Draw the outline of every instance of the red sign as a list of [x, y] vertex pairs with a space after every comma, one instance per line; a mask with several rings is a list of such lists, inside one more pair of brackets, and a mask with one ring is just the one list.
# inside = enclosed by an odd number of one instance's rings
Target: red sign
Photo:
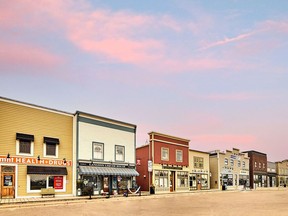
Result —
[[63, 189], [63, 176], [54, 176], [54, 189]]
[[136, 165], [140, 166], [141, 164], [141, 160], [139, 159], [136, 160]]

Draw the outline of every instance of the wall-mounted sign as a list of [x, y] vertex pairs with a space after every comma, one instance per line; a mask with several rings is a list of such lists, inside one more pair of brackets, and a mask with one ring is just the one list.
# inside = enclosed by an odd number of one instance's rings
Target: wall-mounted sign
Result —
[[63, 176], [54, 176], [54, 189], [63, 189]]
[[141, 160], [139, 159], [136, 160], [136, 165], [140, 166], [141, 164]]
[[162, 168], [165, 169], [169, 169], [178, 170], [182, 170], [183, 168], [184, 167], [171, 166], [167, 165], [163, 165]]
[[151, 160], [148, 160], [148, 172], [152, 172], [153, 170], [153, 165]]
[[8, 163], [25, 164], [41, 165], [60, 166], [72, 166], [72, 162], [71, 160], [67, 160], [51, 159], [42, 159], [38, 160], [35, 156], [35, 158], [28, 157], [14, 156], [10, 156], [10, 158], [7, 158], [7, 156], [0, 155], [0, 162], [4, 163]]

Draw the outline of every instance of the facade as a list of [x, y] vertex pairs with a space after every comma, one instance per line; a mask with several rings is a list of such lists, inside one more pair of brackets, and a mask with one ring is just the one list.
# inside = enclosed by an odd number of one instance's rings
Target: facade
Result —
[[249, 159], [248, 155], [239, 151], [239, 149], [233, 148], [233, 151], [227, 150], [225, 152], [221, 152], [218, 150], [210, 152], [210, 170], [211, 174], [210, 181], [210, 185], [211, 189], [222, 189], [224, 185], [228, 189], [241, 189], [245, 187], [245, 186], [249, 186]]
[[152, 185], [156, 193], [161, 192], [185, 191], [189, 191], [189, 178], [188, 180], [189, 172], [189, 140], [177, 137], [156, 132], [149, 132], [149, 144], [143, 146], [136, 149], [136, 158], [137, 164], [136, 168], [140, 175], [137, 179], [137, 183], [142, 189], [148, 191]]
[[249, 158], [250, 158], [250, 168], [249, 166], [250, 174], [250, 187], [254, 189], [255, 189], [258, 187], [267, 187], [267, 155], [264, 153], [259, 152], [255, 151], [251, 150], [253, 151], [246, 151], [243, 153], [247, 153]]
[[277, 186], [287, 186], [288, 184], [288, 160], [284, 160], [280, 162], [276, 162], [277, 181]]
[[209, 157], [209, 153], [189, 149], [189, 184], [190, 190], [201, 190], [210, 189], [210, 178]]
[[72, 137], [73, 127], [73, 114], [34, 105], [0, 97], [0, 165], [1, 181], [0, 192], [1, 198], [39, 197], [42, 188], [54, 188], [56, 196], [66, 195], [72, 195], [73, 171], [72, 163], [73, 155], [72, 151], [73, 141]]
[[277, 176], [276, 167], [276, 163], [267, 161], [267, 187], [276, 187], [277, 185], [277, 180], [276, 182]]
[[75, 164], [77, 168], [76, 172], [77, 186], [75, 187], [77, 195], [81, 195], [85, 194], [84, 188], [89, 185], [94, 187], [94, 194], [99, 194], [103, 192], [110, 193], [108, 194], [122, 193], [129, 188], [134, 187], [136, 182], [135, 176], [138, 176], [135, 166], [136, 129], [136, 125], [131, 124], [86, 113], [77, 111], [75, 115], [74, 124], [75, 122], [75, 136], [76, 144], [75, 148], [76, 156]]

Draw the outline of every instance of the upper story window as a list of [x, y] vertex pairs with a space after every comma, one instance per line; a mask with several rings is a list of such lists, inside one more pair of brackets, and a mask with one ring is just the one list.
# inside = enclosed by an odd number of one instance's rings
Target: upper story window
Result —
[[265, 163], [263, 163], [263, 167], [265, 170]]
[[238, 160], [238, 167], [241, 167], [241, 162], [242, 161]]
[[242, 167], [245, 168], [245, 161], [242, 162]]
[[115, 148], [115, 161], [124, 161], [125, 159], [125, 148], [124, 146], [116, 145]]
[[254, 163], [255, 168], [257, 168], [257, 162]]
[[230, 166], [233, 167], [234, 165], [234, 159], [232, 158], [230, 158]]
[[259, 161], [259, 168], [261, 168], [261, 163]]
[[104, 143], [93, 142], [92, 145], [93, 150], [92, 152], [93, 156], [92, 154], [93, 159], [100, 160], [104, 160]]
[[204, 158], [202, 157], [196, 157], [192, 158], [194, 159], [194, 168], [198, 168], [203, 169], [204, 167]]
[[56, 138], [44, 137], [44, 156], [47, 157], [56, 157], [54, 158], [58, 157], [58, 146], [60, 142], [59, 143], [59, 139]]
[[162, 147], [161, 150], [161, 160], [163, 160], [168, 161], [169, 159], [169, 149], [167, 148]]
[[20, 133], [16, 133], [16, 154], [18, 155], [22, 155], [33, 156], [34, 152], [34, 135], [24, 134]]
[[225, 158], [224, 163], [226, 165], [228, 165], [228, 160], [229, 159]]
[[181, 150], [176, 150], [176, 162], [183, 162], [183, 151]]

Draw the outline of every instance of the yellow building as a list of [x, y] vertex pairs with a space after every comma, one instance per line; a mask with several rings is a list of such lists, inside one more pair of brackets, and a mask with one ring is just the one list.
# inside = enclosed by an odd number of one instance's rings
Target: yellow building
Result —
[[189, 149], [189, 184], [190, 190], [199, 190], [210, 189], [210, 178], [209, 157], [209, 153]]
[[285, 161], [277, 162], [276, 163], [277, 180], [277, 186], [287, 186], [288, 184], [288, 160], [283, 160]]
[[1, 181], [0, 192], [1, 198], [9, 198], [34, 197], [41, 196], [41, 188], [54, 188], [55, 196], [66, 195], [72, 195], [72, 187], [73, 181], [72, 177], [73, 139], [73, 114], [17, 101], [0, 97], [0, 165]]
[[233, 150], [226, 150], [226, 152], [221, 152], [217, 150], [213, 152], [210, 152], [210, 165], [211, 179], [210, 177], [211, 183], [211, 189], [242, 189], [246, 186], [249, 187], [249, 158], [247, 153], [240, 153], [239, 149], [233, 148]]

